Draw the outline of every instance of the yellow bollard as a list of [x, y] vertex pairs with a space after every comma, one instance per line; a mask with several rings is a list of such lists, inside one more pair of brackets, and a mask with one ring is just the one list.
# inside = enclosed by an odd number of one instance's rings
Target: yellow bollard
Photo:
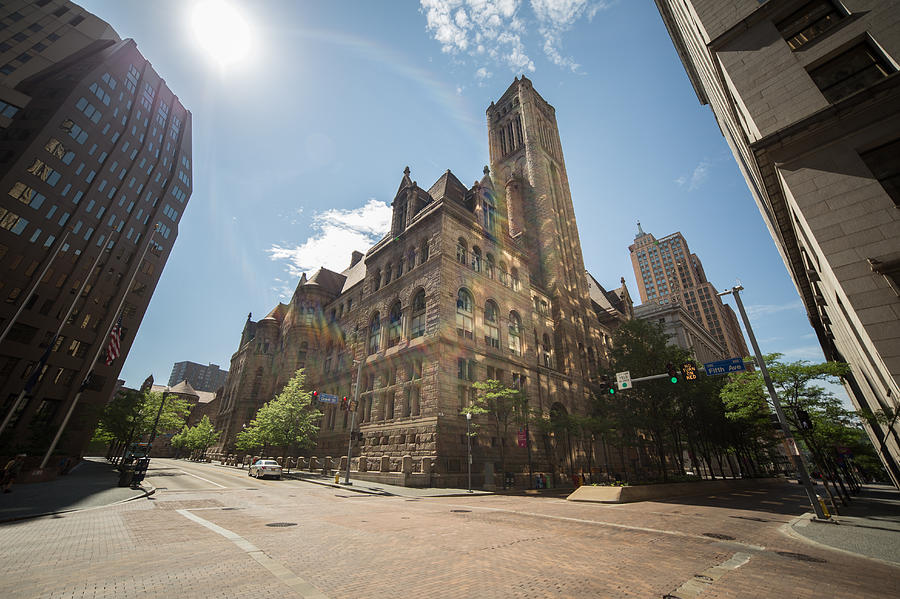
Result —
[[339, 472], [335, 474], [334, 479], [335, 484], [339, 484], [340, 474]]
[[831, 517], [830, 513], [823, 498], [819, 495], [817, 493], [816, 497], [819, 503], [826, 518], [830, 519]]

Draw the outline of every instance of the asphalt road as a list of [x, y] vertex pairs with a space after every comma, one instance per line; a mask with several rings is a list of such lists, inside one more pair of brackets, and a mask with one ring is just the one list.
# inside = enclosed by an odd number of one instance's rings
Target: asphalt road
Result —
[[662, 502], [615, 505], [582, 504], [551, 497], [493, 495], [431, 498], [365, 495], [299, 481], [250, 480], [244, 471], [208, 464], [153, 459], [149, 480], [160, 489], [153, 497], [106, 508], [9, 524], [0, 529], [0, 596], [5, 597], [389, 597], [553, 597], [802, 598], [839, 597], [843, 599], [900, 596], [899, 568], [807, 543], [784, 533], [786, 525], [808, 509], [805, 496], [797, 486], [785, 485]]

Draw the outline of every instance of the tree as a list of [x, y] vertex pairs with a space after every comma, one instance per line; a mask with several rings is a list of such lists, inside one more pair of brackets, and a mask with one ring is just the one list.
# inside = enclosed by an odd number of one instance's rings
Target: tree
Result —
[[240, 449], [248, 449], [265, 445], [286, 448], [290, 453], [300, 448], [314, 446], [319, 427], [316, 423], [323, 414], [316, 409], [312, 402], [312, 393], [305, 389], [305, 375], [303, 369], [299, 369], [278, 395], [260, 408], [248, 427], [238, 434], [236, 446]]
[[527, 401], [522, 390], [505, 386], [499, 380], [490, 379], [483, 382], [477, 382], [472, 385], [476, 392], [473, 403], [462, 410], [462, 414], [482, 415], [487, 414], [494, 426], [500, 445], [501, 469], [506, 472], [506, 453], [505, 449], [510, 424], [513, 416], [524, 418]]
[[201, 455], [205, 454], [206, 450], [221, 436], [221, 431], [216, 431], [208, 416], [204, 415], [200, 422], [193, 426], [184, 429], [173, 437], [171, 442], [174, 447], [184, 447]]

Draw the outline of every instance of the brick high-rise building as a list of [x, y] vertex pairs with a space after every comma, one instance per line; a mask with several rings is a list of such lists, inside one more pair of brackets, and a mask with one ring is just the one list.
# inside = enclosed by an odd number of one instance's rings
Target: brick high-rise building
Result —
[[[465, 485], [466, 461], [466, 420], [459, 412], [472, 400], [472, 381], [494, 379], [525, 389], [530, 408], [558, 423], [567, 414], [585, 414], [601, 368], [607, 367], [610, 332], [632, 314], [627, 289], [608, 292], [587, 282], [553, 107], [522, 76], [487, 111], [491, 164], [481, 179], [467, 187], [448, 170], [428, 190], [417, 185], [406, 168], [394, 198], [391, 232], [364, 254], [355, 251], [349, 267], [339, 274], [322, 268], [309, 278], [303, 275], [290, 302], [276, 306], [266, 317], [254, 322], [249, 315], [222, 396], [217, 426], [223, 429], [224, 450], [231, 451], [235, 436], [263, 404], [275, 395], [299, 367], [307, 369], [309, 387], [340, 396], [351, 395], [356, 373], [355, 360], [364, 361], [358, 414], [363, 439], [356, 453], [363, 460], [399, 460], [406, 454], [433, 462], [432, 485]], [[499, 438], [485, 419], [473, 453], [475, 484], [493, 484], [499, 468], [500, 444], [505, 445], [509, 468], [523, 485], [529, 457], [535, 470], [557, 473], [584, 466], [586, 458], [564, 436], [531, 431], [531, 452], [516, 445], [515, 425], [508, 438]], [[346, 455], [349, 421], [348, 414], [326, 406], [315, 455]]]
[[844, 383], [855, 406], [864, 414], [863, 423], [896, 485], [900, 485], [900, 419], [891, 417], [900, 406], [900, 186], [900, 0], [730, 0], [657, 0], [657, 5], [701, 103], [709, 105], [731, 149], [804, 304], [826, 358], [848, 362], [853, 370]]
[[[0, 327], [6, 334], [0, 345], [0, 419], [9, 415], [32, 372], [40, 366], [40, 377], [15, 410], [2, 437], [4, 450], [45, 451], [97, 356], [101, 356], [58, 449], [76, 455], [92, 432], [99, 406], [108, 400], [177, 235], [178, 223], [191, 191], [191, 116], [131, 40], [121, 40], [109, 25], [69, 1], [5, 1], [0, 9], [0, 245]], [[104, 361], [108, 335], [119, 316], [118, 306], [123, 305], [120, 356], [108, 367]], [[52, 343], [48, 361], [41, 367], [41, 357]], [[53, 340], [61, 323], [61, 335]]]
[[750, 354], [733, 310], [721, 301], [714, 286], [707, 279], [699, 257], [690, 251], [686, 240], [680, 231], [658, 239], [651, 234], [645, 233], [638, 222], [638, 233], [633, 244], [628, 246], [642, 304], [652, 303], [663, 306], [677, 303], [687, 309], [688, 313], [710, 333], [727, 352], [729, 357], [744, 357]]
[[224, 385], [228, 372], [221, 370], [217, 364], [209, 364], [208, 366], [188, 361], [174, 363], [168, 382], [168, 386], [172, 387], [183, 381], [187, 381], [193, 389], [199, 391], [214, 392], [220, 387]]

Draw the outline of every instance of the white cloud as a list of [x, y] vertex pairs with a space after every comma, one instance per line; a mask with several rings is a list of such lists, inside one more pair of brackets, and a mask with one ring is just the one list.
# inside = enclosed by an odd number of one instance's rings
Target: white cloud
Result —
[[561, 54], [561, 48], [564, 34], [574, 26], [576, 22], [585, 17], [590, 21], [599, 11], [609, 7], [609, 3], [601, 0], [597, 1], [583, 0], [530, 0], [531, 6], [539, 25], [539, 30], [544, 40], [543, 50], [547, 57], [555, 64], [561, 67], [567, 68], [574, 72], [578, 70], [580, 65], [572, 58]]
[[745, 307], [749, 317], [765, 317], [777, 313], [787, 311], [802, 310], [803, 306], [802, 301], [798, 300], [778, 305], [766, 304], [749, 305]]
[[483, 80], [490, 78], [493, 74], [484, 67], [480, 67], [475, 74], [476, 79]]
[[694, 169], [690, 176], [683, 175], [675, 180], [678, 185], [682, 187], [686, 186], [688, 191], [694, 191], [703, 185], [708, 178], [711, 164], [708, 160], [703, 160]]
[[517, 16], [523, 0], [420, 0], [420, 9], [426, 17], [426, 29], [440, 44], [443, 52], [456, 56], [464, 54], [481, 59], [488, 58], [492, 61], [507, 67], [515, 73], [535, 70], [534, 63], [526, 51], [522, 37], [526, 30], [525, 23]]
[[387, 233], [389, 229], [392, 211], [389, 205], [371, 198], [364, 206], [356, 209], [331, 209], [315, 215], [312, 224], [315, 233], [303, 243], [292, 247], [276, 244], [266, 250], [271, 260], [285, 261], [288, 272], [293, 276], [299, 276], [304, 272], [310, 274], [321, 266], [340, 273], [349, 265], [350, 255], [353, 250], [365, 251]]
[[820, 345], [808, 345], [782, 350], [779, 352], [783, 354], [781, 360], [787, 362], [801, 360], [805, 360], [813, 362], [820, 362], [824, 361], [823, 351]]

